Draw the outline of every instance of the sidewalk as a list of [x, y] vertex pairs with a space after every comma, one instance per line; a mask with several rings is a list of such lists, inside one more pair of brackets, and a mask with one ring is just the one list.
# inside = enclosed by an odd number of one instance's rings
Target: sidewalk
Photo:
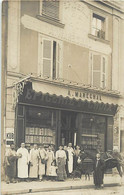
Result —
[[[91, 175], [90, 181], [84, 179], [84, 177], [83, 175], [81, 179], [75, 178], [74, 180], [72, 179], [67, 179], [67, 180], [63, 182], [50, 181], [46, 181], [38, 182], [40, 181], [26, 182], [22, 182], [13, 184], [7, 184], [4, 182], [1, 183], [1, 194], [4, 195], [11, 195], [28, 193], [38, 192], [54, 191], [65, 190], [76, 189], [80, 189], [84, 188], [85, 189], [92, 188], [94, 187], [93, 183], [93, 179]], [[111, 186], [120, 185], [120, 177], [117, 175], [111, 176], [113, 175], [105, 175], [104, 180], [104, 186]], [[123, 182], [124, 184], [124, 181]]]

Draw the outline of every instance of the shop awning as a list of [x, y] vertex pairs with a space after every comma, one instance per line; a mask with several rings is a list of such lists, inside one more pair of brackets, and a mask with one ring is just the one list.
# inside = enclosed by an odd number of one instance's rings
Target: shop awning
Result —
[[[48, 93], [47, 91], [51, 91], [47, 89], [49, 88], [43, 89], [44, 93], [43, 94], [42, 89], [38, 90], [38, 92], [32, 88], [32, 83], [28, 83], [26, 84], [24, 89], [23, 94], [20, 95], [19, 99], [19, 103], [27, 105], [30, 105], [42, 107], [49, 107], [55, 109], [61, 109], [74, 111], [81, 112], [98, 114], [103, 115], [107, 115], [111, 116], [115, 115], [118, 105], [106, 103], [95, 101], [95, 102], [91, 100], [91, 101], [73, 98], [67, 97], [69, 96], [64, 97], [63, 95], [58, 95], [53, 93], [53, 94]], [[46, 89], [46, 94], [45, 92]]]

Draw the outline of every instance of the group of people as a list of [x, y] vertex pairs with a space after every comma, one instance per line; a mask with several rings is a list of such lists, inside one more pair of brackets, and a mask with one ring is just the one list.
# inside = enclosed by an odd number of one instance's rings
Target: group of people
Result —
[[20, 180], [24, 180], [22, 181], [29, 179], [29, 178], [33, 180], [38, 178], [41, 182], [45, 177], [48, 181], [50, 179], [52, 180], [63, 181], [68, 177], [70, 176], [74, 169], [76, 169], [77, 164], [77, 160], [80, 152], [80, 147], [78, 146], [77, 145], [75, 149], [72, 148], [72, 143], [69, 143], [68, 146], [59, 146], [59, 149], [55, 152], [52, 146], [46, 146], [42, 145], [38, 148], [37, 144], [34, 144], [32, 149], [29, 152], [25, 147], [25, 143], [21, 143], [21, 146], [16, 153], [14, 144], [11, 144], [9, 149], [6, 154], [6, 182], [8, 183], [12, 182], [16, 182], [15, 178], [17, 177]]
[[[39, 181], [41, 181], [45, 178], [48, 180], [64, 181], [67, 177], [69, 177], [79, 164], [80, 154], [80, 147], [78, 146], [77, 145], [75, 149], [72, 148], [72, 143], [69, 143], [68, 146], [59, 146], [59, 149], [55, 152], [52, 146], [47, 146], [42, 145], [38, 148], [37, 144], [34, 144], [32, 150], [31, 148], [30, 153], [25, 147], [25, 143], [22, 143], [20, 148], [19, 148], [16, 153], [14, 144], [11, 144], [9, 149], [6, 154], [6, 170], [6, 183], [10, 183], [10, 182], [14, 183], [16, 182], [16, 178], [23, 181], [28, 179], [29, 181], [29, 178], [35, 180], [39, 179]], [[93, 175], [95, 187], [96, 189], [100, 188], [103, 183], [104, 169], [104, 164], [102, 160], [100, 158], [100, 154], [97, 154], [93, 164], [93, 168], [94, 172]]]

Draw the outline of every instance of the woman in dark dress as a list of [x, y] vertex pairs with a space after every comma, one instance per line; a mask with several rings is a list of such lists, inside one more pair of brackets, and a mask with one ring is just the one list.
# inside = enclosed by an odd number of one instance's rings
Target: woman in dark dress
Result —
[[62, 146], [59, 146], [59, 150], [57, 150], [56, 155], [56, 161], [58, 169], [57, 170], [57, 175], [58, 181], [64, 181], [66, 178], [67, 177], [65, 169], [66, 159], [66, 155], [65, 151], [64, 151]]
[[98, 189], [100, 189], [102, 184], [103, 184], [104, 169], [104, 163], [100, 158], [100, 154], [98, 154], [100, 153], [96, 154], [96, 157], [93, 165], [94, 173], [93, 175], [94, 179], [95, 188]]
[[9, 149], [8, 150], [6, 154], [6, 170], [5, 168], [6, 176], [6, 183], [9, 184], [10, 182], [15, 183], [16, 181], [15, 182], [16, 172], [16, 162], [18, 158], [18, 157], [15, 150], [15, 145], [13, 144], [11, 144]]

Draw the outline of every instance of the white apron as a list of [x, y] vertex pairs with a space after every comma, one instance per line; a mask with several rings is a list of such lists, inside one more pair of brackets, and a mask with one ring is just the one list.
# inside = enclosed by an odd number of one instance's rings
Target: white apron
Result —
[[54, 155], [53, 151], [48, 151], [47, 153], [48, 161], [47, 159], [47, 164], [46, 175], [49, 176], [50, 174], [51, 163], [52, 163], [54, 159]]
[[[41, 159], [40, 159], [39, 160], [39, 175], [41, 176], [45, 175], [45, 164], [41, 163]], [[40, 158], [41, 158], [45, 160], [47, 157], [47, 155], [45, 149], [41, 149], [40, 148], [39, 153]]]
[[68, 160], [69, 158], [68, 163], [68, 169], [69, 173], [72, 173], [73, 169], [73, 148], [68, 148]]
[[29, 177], [32, 178], [37, 178], [38, 176], [38, 167], [39, 153], [37, 149], [36, 150], [32, 149], [31, 148], [30, 155], [30, 162], [31, 162], [33, 166], [30, 165]]
[[18, 177], [21, 178], [28, 178], [28, 161], [29, 163], [28, 154], [28, 150], [25, 148], [19, 148], [17, 151], [17, 155], [21, 154], [22, 156], [22, 157], [18, 159]]

